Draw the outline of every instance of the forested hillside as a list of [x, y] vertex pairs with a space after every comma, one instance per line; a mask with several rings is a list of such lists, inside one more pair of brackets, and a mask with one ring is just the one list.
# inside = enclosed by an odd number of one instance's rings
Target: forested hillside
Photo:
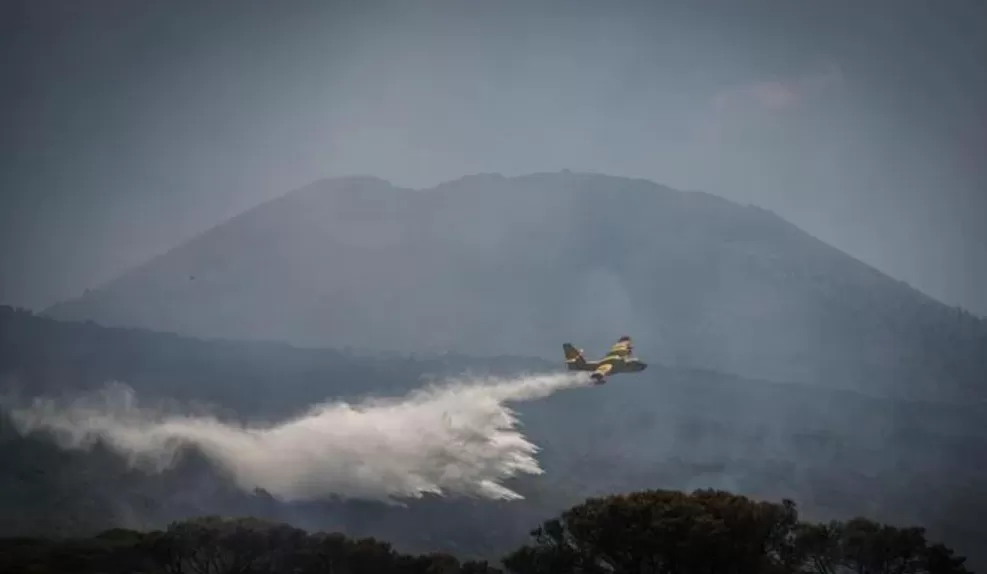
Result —
[[641, 180], [563, 172], [510, 178], [494, 175], [470, 176], [422, 191], [397, 188], [376, 178], [344, 178], [317, 182], [241, 214], [106, 285], [47, 310], [53, 318], [93, 319], [108, 325], [137, 326], [198, 336], [275, 340], [300, 345], [406, 352], [453, 351], [479, 356], [510, 354], [554, 358], [563, 340], [600, 351], [623, 333], [634, 336], [639, 353], [667, 366], [713, 370], [762, 379], [940, 400], [983, 400], [987, 368], [987, 322], [944, 305], [813, 238], [770, 212], [696, 192], [681, 192]]
[[[241, 492], [205, 458], [190, 452], [177, 467], [161, 474], [143, 474], [103, 447], [89, 452], [60, 450], [42, 434], [20, 437], [5, 423], [0, 450], [5, 464], [0, 472], [3, 535], [88, 534], [111, 527], [160, 528], [170, 521], [207, 514], [250, 515], [316, 530], [334, 528], [353, 536], [379, 536], [411, 551], [454, 550], [457, 556], [498, 556], [521, 543], [530, 526], [589, 496], [654, 487], [684, 489], [715, 487], [766, 499], [794, 498], [811, 520], [840, 519], [860, 514], [899, 524], [920, 524], [973, 559], [987, 542], [981, 526], [987, 481], [987, 433], [981, 423], [985, 414], [976, 405], [952, 406], [878, 399], [850, 392], [752, 380], [706, 371], [655, 367], [636, 377], [617, 378], [607, 386], [560, 393], [539, 401], [516, 405], [525, 433], [539, 446], [544, 475], [518, 479], [511, 486], [526, 497], [518, 502], [495, 502], [427, 497], [403, 508], [352, 500], [285, 504], [262, 492]], [[330, 350], [300, 349], [277, 343], [196, 340], [175, 335], [50, 320], [4, 307], [0, 311], [0, 376], [7, 396], [39, 395], [97, 387], [117, 380], [135, 388], [139, 396], [212, 403], [236, 416], [276, 420], [324, 399], [401, 394], [433, 378], [467, 372], [521, 373], [560, 369], [560, 365], [534, 359], [508, 358], [361, 356]]]

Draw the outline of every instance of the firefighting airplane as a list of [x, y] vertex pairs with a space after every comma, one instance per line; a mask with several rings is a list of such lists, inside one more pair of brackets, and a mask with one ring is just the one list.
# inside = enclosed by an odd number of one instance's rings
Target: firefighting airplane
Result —
[[623, 336], [618, 341], [602, 359], [595, 361], [586, 361], [581, 350], [577, 349], [570, 343], [562, 344], [568, 370], [583, 371], [592, 371], [591, 378], [599, 385], [605, 383], [609, 375], [624, 373], [640, 372], [647, 368], [647, 364], [631, 356], [633, 348], [630, 337]]

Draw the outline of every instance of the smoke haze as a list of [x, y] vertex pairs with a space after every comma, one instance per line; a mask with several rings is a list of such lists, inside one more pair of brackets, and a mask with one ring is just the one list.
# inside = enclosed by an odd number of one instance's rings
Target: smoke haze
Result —
[[109, 385], [100, 392], [69, 399], [36, 398], [29, 406], [10, 408], [10, 415], [19, 432], [51, 431], [62, 449], [87, 449], [99, 440], [140, 468], [159, 472], [175, 465], [183, 447], [194, 446], [217, 465], [231, 474], [237, 485], [248, 492], [258, 487], [283, 500], [309, 500], [334, 495], [355, 498], [386, 500], [427, 494], [476, 496], [491, 499], [518, 499], [523, 497], [500, 483], [519, 474], [537, 475], [543, 473], [535, 457], [538, 448], [518, 428], [519, 421], [507, 403], [538, 399], [567, 388], [587, 385], [587, 376], [565, 373], [526, 376], [511, 379], [464, 378], [418, 389], [402, 397], [367, 398], [355, 404], [331, 401], [313, 406], [296, 418], [270, 425], [232, 423], [191, 408], [142, 407], [132, 389], [123, 385]]
[[811, 234], [947, 303], [987, 315], [987, 226], [983, 226], [987, 185], [987, 70], [978, 54], [987, 53], [987, 3], [904, 0], [869, 2], [665, 2], [511, 1], [333, 2], [137, 3], [121, 0], [91, 3], [10, 0], [0, 3], [0, 252], [6, 267], [0, 278], [0, 301], [40, 309], [94, 288], [239, 212], [320, 178], [368, 173], [416, 189], [474, 173], [522, 174], [567, 169], [645, 178], [679, 189], [705, 191], [772, 210]]

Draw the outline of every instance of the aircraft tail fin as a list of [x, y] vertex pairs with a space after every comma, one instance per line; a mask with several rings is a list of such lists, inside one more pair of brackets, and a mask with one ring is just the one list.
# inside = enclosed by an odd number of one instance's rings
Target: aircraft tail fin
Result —
[[567, 363], [578, 365], [582, 365], [586, 362], [581, 351], [573, 346], [571, 343], [563, 343], [563, 349]]

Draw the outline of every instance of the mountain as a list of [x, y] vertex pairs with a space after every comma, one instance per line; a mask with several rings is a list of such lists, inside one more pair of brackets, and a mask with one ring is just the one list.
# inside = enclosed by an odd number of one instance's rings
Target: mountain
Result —
[[[526, 497], [522, 501], [498, 502], [430, 497], [399, 507], [349, 500], [285, 504], [263, 494], [243, 492], [204, 458], [191, 453], [173, 470], [153, 475], [128, 467], [122, 458], [99, 446], [88, 452], [61, 451], [44, 435], [19, 436], [0, 415], [0, 535], [88, 534], [111, 527], [160, 528], [169, 521], [205, 514], [262, 516], [310, 529], [338, 529], [352, 535], [383, 537], [410, 551], [452, 550], [464, 556], [498, 556], [523, 542], [532, 526], [588, 496], [649, 488], [721, 488], [763, 499], [793, 498], [810, 520], [844, 519], [860, 514], [899, 524], [921, 524], [972, 559], [986, 560], [987, 537], [980, 526], [987, 507], [987, 438], [984, 407], [891, 400], [814, 386], [757, 381], [720, 373], [660, 366], [599, 388], [573, 390], [516, 406], [524, 431], [542, 450], [537, 454], [546, 474], [518, 479], [510, 485]], [[505, 374], [559, 369], [557, 363], [519, 357], [409, 356], [363, 357], [341, 351], [297, 348], [278, 343], [203, 340], [130, 328], [107, 328], [91, 323], [60, 322], [0, 306], [0, 396], [12, 391], [33, 396], [100, 388], [106, 381], [120, 381], [134, 388], [141, 400], [175, 399], [185, 403], [205, 402], [232, 411], [236, 419], [257, 421], [282, 419], [328, 398], [402, 394], [421, 385], [423, 376], [459, 375], [465, 371]]]
[[772, 213], [699, 192], [680, 192], [643, 180], [564, 172], [508, 178], [497, 175], [473, 175], [425, 190], [402, 189], [371, 176], [322, 180], [245, 212], [96, 290], [48, 309], [48, 316], [65, 319], [92, 319], [108, 325], [136, 326], [197, 336], [279, 340], [297, 345], [416, 352], [446, 350], [475, 354], [524, 354], [559, 361], [561, 342], [568, 340], [597, 353], [623, 333], [635, 337], [637, 355], [671, 366], [707, 369], [767, 380], [801, 382], [880, 394], [981, 401], [987, 376], [987, 322], [936, 301], [812, 237]]

